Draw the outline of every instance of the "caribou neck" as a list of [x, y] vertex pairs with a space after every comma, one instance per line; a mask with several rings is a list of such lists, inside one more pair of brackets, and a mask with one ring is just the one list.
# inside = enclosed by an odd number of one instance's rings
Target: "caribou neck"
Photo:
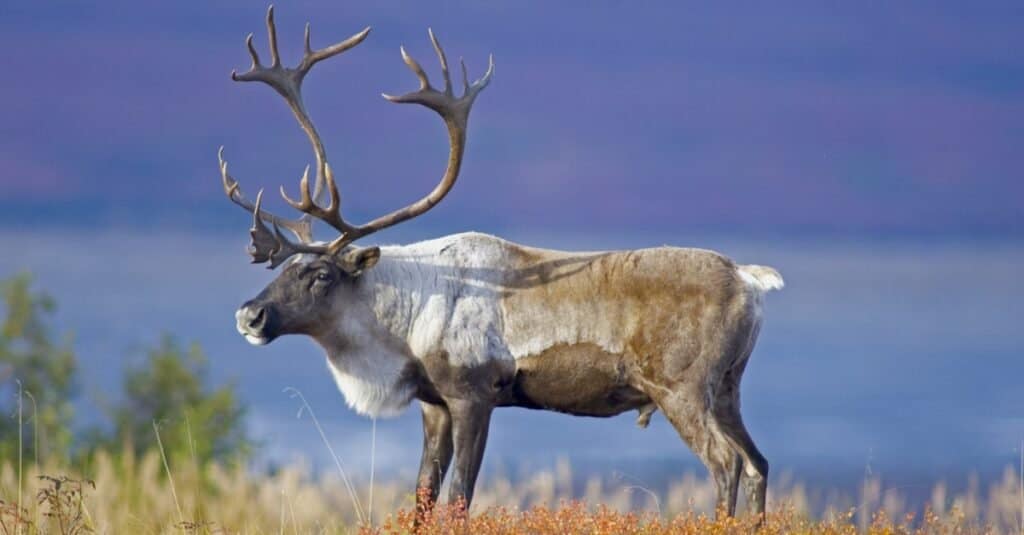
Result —
[[372, 417], [397, 415], [416, 395], [417, 387], [414, 374], [410, 373], [415, 367], [409, 355], [394, 343], [395, 339], [362, 314], [349, 314], [339, 321], [335, 328], [312, 336], [326, 352], [328, 365], [349, 406], [358, 413]]
[[361, 314], [379, 335], [389, 337], [388, 344], [401, 345], [412, 358], [420, 357], [431, 336], [418, 336], [416, 331], [428, 331], [422, 322], [433, 317], [437, 312], [431, 305], [446, 303], [451, 292], [450, 283], [440, 280], [437, 267], [436, 249], [453, 238], [445, 237], [439, 239], [407, 245], [381, 247], [381, 256], [377, 265], [362, 275], [355, 286], [352, 299], [366, 306], [365, 313]]

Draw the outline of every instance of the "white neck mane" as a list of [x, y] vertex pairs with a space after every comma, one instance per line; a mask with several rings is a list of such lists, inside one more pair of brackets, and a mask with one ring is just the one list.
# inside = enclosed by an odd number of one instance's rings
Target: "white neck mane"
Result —
[[324, 344], [331, 370], [350, 407], [362, 414], [387, 416], [399, 411], [411, 400], [413, 386], [400, 384], [402, 371], [409, 361], [440, 351], [464, 365], [478, 364], [500, 353], [500, 324], [496, 291], [486, 283], [464, 279], [467, 266], [493, 266], [493, 259], [481, 256], [498, 252], [501, 248], [476, 246], [468, 241], [496, 244], [493, 237], [474, 234], [459, 234], [403, 246], [381, 246], [381, 260], [361, 276], [357, 295], [348, 297], [358, 302], [339, 304], [346, 309], [337, 331], [344, 334], [345, 344]]

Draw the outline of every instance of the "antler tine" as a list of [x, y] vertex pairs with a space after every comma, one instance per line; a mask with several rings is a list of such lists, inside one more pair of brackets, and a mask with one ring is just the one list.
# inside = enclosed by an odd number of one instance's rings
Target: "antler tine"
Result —
[[280, 66], [280, 61], [276, 31], [276, 26], [273, 19], [274, 13], [273, 5], [269, 6], [266, 20], [268, 35], [268, 40], [271, 56], [271, 68]]
[[[470, 87], [468, 79], [468, 75], [466, 65], [464, 59], [460, 57], [460, 63], [463, 80], [463, 93], [464, 95], [469, 93]], [[491, 61], [493, 62], [493, 57], [491, 57]]]
[[296, 201], [290, 198], [285, 191], [283, 185], [280, 189], [280, 194], [288, 204], [297, 210], [321, 220], [333, 227], [344, 235], [351, 232], [354, 227], [343, 220], [340, 214], [340, 195], [333, 177], [333, 174], [328, 164], [325, 171], [325, 181], [330, 197], [330, 204], [326, 207], [320, 206], [315, 198], [315, 194], [311, 195], [308, 178], [308, 165], [300, 181], [300, 200]]
[[296, 244], [287, 239], [282, 233], [277, 222], [273, 222], [273, 232], [268, 228], [261, 217], [256, 214], [261, 212], [260, 208], [262, 201], [263, 190], [261, 189], [258, 193], [253, 214], [253, 224], [250, 230], [251, 241], [248, 251], [252, 259], [252, 263], [260, 263], [269, 262], [268, 269], [274, 269], [295, 254], [304, 253], [322, 254], [326, 248], [318, 245]]
[[447, 59], [442, 47], [439, 43], [432, 30], [433, 29], [428, 28], [428, 33], [431, 41], [439, 60], [445, 84], [444, 93], [449, 96], [453, 95]]
[[418, 62], [409, 55], [403, 46], [400, 46], [400, 52], [403, 60], [410, 69], [416, 75], [420, 82], [420, 91], [433, 89], [425, 72]]
[[489, 84], [494, 72], [494, 65], [493, 54], [489, 54], [488, 61], [489, 61], [488, 68], [484, 75], [467, 88], [465, 85], [467, 79], [466, 74], [465, 63], [460, 59], [462, 65], [464, 80], [464, 84], [465, 89], [464, 94], [464, 98], [467, 97], [474, 100], [476, 96], [481, 91]]
[[361, 43], [369, 34], [371, 30], [369, 26], [345, 40], [330, 46], [316, 50], [311, 50], [309, 43], [309, 25], [307, 22], [305, 38], [305, 54], [297, 69], [305, 74], [311, 67], [317, 63], [346, 51]]
[[222, 179], [222, 184], [226, 195], [232, 202], [249, 212], [255, 217], [259, 213], [259, 218], [269, 222], [274, 225], [289, 230], [301, 241], [306, 242], [312, 241], [311, 224], [308, 220], [291, 220], [280, 217], [259, 208], [259, 198], [255, 205], [249, 202], [242, 193], [238, 181], [229, 174], [227, 161], [223, 158], [224, 147], [220, 147], [218, 151], [218, 158]]
[[308, 176], [309, 166], [307, 165], [300, 180], [300, 189], [301, 201], [293, 201], [286, 193], [283, 185], [279, 187], [280, 194], [282, 197], [289, 205], [298, 210], [303, 211], [303, 207], [307, 207], [313, 204], [310, 194], [308, 182]]
[[[330, 207], [340, 207], [340, 195], [334, 179], [333, 171], [328, 163], [325, 167], [325, 182], [330, 195]], [[341, 232], [351, 232], [352, 227], [342, 220], [341, 221], [345, 227]], [[336, 211], [339, 209], [335, 208], [333, 209]]]
[[[366, 28], [343, 41], [315, 51], [310, 45], [310, 27], [307, 23], [304, 38], [304, 51], [302, 59], [296, 67], [290, 68], [281, 65], [278, 49], [276, 25], [274, 18], [274, 9], [272, 5], [267, 10], [266, 22], [272, 64], [267, 68], [261, 64], [250, 34], [246, 41], [253, 63], [249, 71], [242, 74], [232, 71], [232, 80], [246, 82], [256, 81], [266, 83], [283, 97], [309, 139], [316, 159], [316, 179], [312, 199], [319, 201], [323, 191], [327, 162], [326, 151], [319, 135], [305, 109], [301, 92], [302, 80], [316, 63], [339, 54], [361, 43], [369, 35], [370, 27]], [[308, 219], [312, 214], [306, 214], [301, 219]]]
[[252, 227], [250, 229], [251, 243], [248, 249], [249, 254], [252, 258], [252, 263], [262, 263], [270, 260], [273, 253], [280, 249], [276, 239], [266, 241], [265, 237], [272, 235], [260, 216], [263, 192], [261, 188], [257, 195], [256, 202], [253, 211]]
[[[252, 71], [262, 67], [258, 54], [253, 43], [254, 35], [253, 33], [249, 33], [246, 38], [246, 45], [252, 61], [252, 64], [249, 71]], [[232, 78], [235, 78], [235, 71], [232, 71]]]

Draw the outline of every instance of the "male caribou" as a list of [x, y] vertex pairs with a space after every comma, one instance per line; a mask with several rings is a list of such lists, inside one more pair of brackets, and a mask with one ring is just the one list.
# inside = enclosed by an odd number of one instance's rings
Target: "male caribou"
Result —
[[[236, 312], [237, 329], [250, 343], [261, 346], [290, 333], [310, 336], [325, 350], [330, 371], [351, 409], [372, 417], [394, 415], [417, 399], [421, 407], [424, 437], [417, 496], [433, 501], [455, 455], [449, 500], [471, 500], [484, 451], [492, 409], [509, 406], [556, 411], [579, 416], [607, 417], [636, 409], [642, 426], [658, 408], [709, 470], [716, 485], [718, 510], [732, 516], [741, 481], [753, 512], [764, 513], [768, 464], [745, 429], [740, 413], [739, 384], [760, 329], [763, 293], [784, 286], [778, 271], [765, 266], [739, 265], [719, 253], [700, 249], [668, 247], [624, 251], [566, 252], [529, 247], [480, 233], [463, 233], [402, 246], [354, 246], [353, 241], [427, 212], [445, 197], [457, 179], [466, 143], [467, 122], [472, 104], [493, 77], [493, 58], [484, 76], [470, 85], [464, 63], [462, 97], [454, 94], [445, 53], [431, 31], [429, 35], [441, 65], [444, 88], [434, 88], [420, 65], [401, 48], [402, 59], [419, 80], [419, 89], [400, 96], [383, 95], [391, 102], [420, 104], [440, 114], [447, 128], [451, 148], [446, 169], [436, 187], [421, 200], [359, 226], [342, 218], [339, 190], [319, 135], [302, 104], [301, 84], [313, 65], [355, 47], [369, 35], [370, 27], [328, 48], [312, 50], [307, 24], [303, 57], [294, 69], [280, 64], [272, 6], [266, 17], [271, 63], [264, 67], [249, 36], [246, 42], [253, 64], [247, 73], [232, 73], [233, 80], [265, 82], [283, 97], [311, 142], [315, 159], [315, 181], [311, 192], [308, 167], [301, 180], [298, 201], [281, 192], [287, 203], [304, 214], [299, 219], [284, 219], [261, 208], [262, 192], [250, 203], [219, 153], [222, 184], [229, 199], [253, 214], [249, 252], [254, 262], [285, 267], [278, 277]], [[312, 240], [313, 217], [339, 232], [330, 242]]]

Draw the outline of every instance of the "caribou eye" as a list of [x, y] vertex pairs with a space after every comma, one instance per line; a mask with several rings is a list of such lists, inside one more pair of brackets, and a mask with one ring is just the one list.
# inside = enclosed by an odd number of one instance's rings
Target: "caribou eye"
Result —
[[317, 271], [313, 276], [312, 280], [307, 283], [310, 291], [312, 291], [315, 295], [319, 296], [325, 293], [332, 284], [332, 279], [330, 273], [326, 271]]

